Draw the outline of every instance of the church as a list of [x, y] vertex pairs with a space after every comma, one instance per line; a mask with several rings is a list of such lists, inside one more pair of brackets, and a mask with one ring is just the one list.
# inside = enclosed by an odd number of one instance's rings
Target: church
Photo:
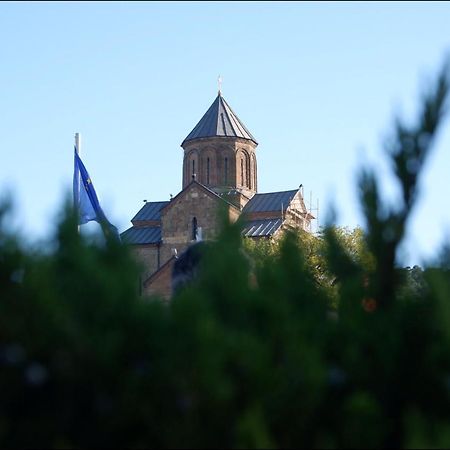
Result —
[[311, 220], [315, 218], [306, 208], [301, 187], [281, 192], [259, 193], [256, 149], [259, 144], [227, 103], [219, 90], [217, 97], [201, 119], [180, 145], [184, 151], [182, 174], [182, 190], [170, 200], [145, 203], [131, 220], [132, 226], [121, 234], [122, 241], [132, 247], [134, 252], [144, 269], [140, 279], [141, 293], [148, 295], [157, 294], [169, 300], [171, 294], [171, 278], [172, 268], [177, 256], [193, 243], [199, 240], [211, 240], [217, 235], [219, 224], [217, 212], [221, 205], [226, 211], [231, 222], [241, 217], [244, 221], [243, 236], [253, 239], [276, 239], [287, 229], [311, 230]]

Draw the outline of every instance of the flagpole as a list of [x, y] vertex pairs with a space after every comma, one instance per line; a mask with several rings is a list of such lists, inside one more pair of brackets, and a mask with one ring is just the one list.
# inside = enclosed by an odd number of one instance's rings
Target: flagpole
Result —
[[80, 144], [81, 138], [80, 140], [80, 135], [79, 133], [75, 133], [75, 142], [76, 152], [79, 156], [80, 152]]
[[[80, 155], [80, 141], [81, 141], [80, 137], [80, 133], [75, 133], [75, 151], [77, 155]], [[77, 184], [79, 187], [80, 183], [80, 175], [78, 171], [77, 178], [78, 176], [78, 182]], [[80, 225], [79, 223], [77, 227], [78, 233], [80, 233]]]

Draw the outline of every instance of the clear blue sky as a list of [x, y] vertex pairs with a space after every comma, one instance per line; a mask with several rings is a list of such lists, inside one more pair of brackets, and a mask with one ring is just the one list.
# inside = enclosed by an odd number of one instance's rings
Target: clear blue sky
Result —
[[[362, 224], [355, 184], [357, 169], [368, 162], [376, 166], [386, 194], [395, 199], [395, 190], [383, 154], [382, 145], [397, 112], [413, 119], [421, 86], [435, 74], [450, 46], [450, 3], [416, 2], [405, 3], [229, 2], [1, 2], [0, 7], [0, 109], [0, 193], [10, 189], [16, 204], [15, 223], [32, 242], [50, 236], [66, 195], [70, 194], [73, 171], [73, 133], [82, 134], [82, 155], [107, 216], [123, 231], [144, 200], [166, 200], [181, 189], [182, 142], [216, 97], [218, 74], [223, 75], [223, 96], [258, 141], [259, 192], [293, 189], [304, 184], [306, 201], [320, 199], [320, 219], [325, 218], [332, 203], [338, 212], [338, 223], [352, 227]], [[410, 227], [404, 260], [411, 264], [433, 256], [450, 231], [450, 117], [444, 124], [422, 180], [422, 193]]]

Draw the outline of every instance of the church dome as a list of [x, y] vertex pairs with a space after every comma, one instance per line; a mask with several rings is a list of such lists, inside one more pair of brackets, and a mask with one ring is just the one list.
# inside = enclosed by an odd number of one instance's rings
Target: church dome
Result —
[[258, 143], [249, 131], [237, 116], [222, 96], [220, 90], [218, 95], [213, 103], [194, 128], [184, 140], [181, 146], [190, 141], [203, 138], [220, 137], [225, 137], [240, 138], [252, 141], [257, 145]]

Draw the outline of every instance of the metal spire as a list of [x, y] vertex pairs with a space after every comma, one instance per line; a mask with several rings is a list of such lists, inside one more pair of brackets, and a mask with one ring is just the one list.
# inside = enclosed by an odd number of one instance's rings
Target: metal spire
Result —
[[221, 95], [222, 79], [221, 75], [219, 75], [218, 78], [218, 94]]

